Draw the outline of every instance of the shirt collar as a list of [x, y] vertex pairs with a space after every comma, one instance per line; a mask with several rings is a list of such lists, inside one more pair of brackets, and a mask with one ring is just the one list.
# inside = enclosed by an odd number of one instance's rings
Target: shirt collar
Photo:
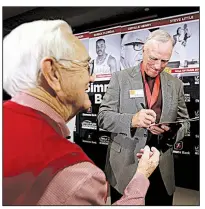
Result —
[[45, 103], [34, 97], [30, 95], [25, 92], [21, 92], [19, 93], [10, 100], [14, 102], [15, 102], [21, 105], [26, 106], [41, 112], [48, 116], [49, 117], [56, 122], [61, 130], [63, 136], [66, 137], [70, 135], [70, 132], [67, 126], [66, 125], [65, 121], [63, 119], [55, 110]]

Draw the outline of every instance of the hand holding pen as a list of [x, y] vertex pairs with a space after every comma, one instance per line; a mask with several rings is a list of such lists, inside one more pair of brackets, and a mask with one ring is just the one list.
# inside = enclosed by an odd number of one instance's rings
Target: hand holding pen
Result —
[[135, 128], [149, 128], [150, 125], [154, 123], [155, 123], [156, 119], [156, 114], [153, 110], [149, 109], [145, 109], [144, 106], [145, 105], [141, 103], [141, 105], [142, 109], [133, 116], [132, 121], [132, 127]]
[[[170, 127], [165, 124], [158, 126], [157, 124], [153, 123], [151, 124], [150, 125], [147, 129], [148, 129], [152, 134], [157, 135], [164, 133], [165, 131], [169, 131], [170, 129]], [[143, 103], [140, 103], [143, 109], [145, 109], [145, 107]]]

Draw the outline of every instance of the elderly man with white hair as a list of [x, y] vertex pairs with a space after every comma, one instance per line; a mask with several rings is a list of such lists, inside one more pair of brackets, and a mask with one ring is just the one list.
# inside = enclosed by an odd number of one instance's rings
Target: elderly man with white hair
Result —
[[[106, 203], [108, 186], [104, 172], [97, 168], [94, 164], [87, 156], [78, 145], [72, 143], [65, 138], [70, 134], [66, 124], [80, 111], [88, 108], [92, 105], [86, 92], [89, 82], [94, 82], [94, 78], [89, 72], [89, 56], [81, 41], [74, 36], [70, 27], [67, 23], [61, 20], [55, 20], [45, 21], [41, 20], [23, 24], [12, 31], [3, 41], [3, 87], [13, 98], [3, 104], [3, 172], [3, 205], [102, 205]], [[144, 198], [149, 185], [148, 178], [154, 170], [158, 164], [159, 158], [159, 151], [153, 147], [151, 152], [147, 145], [138, 155], [139, 160], [139, 164], [134, 176], [125, 190], [122, 198], [114, 203], [117, 205], [135, 205], [144, 204]]]

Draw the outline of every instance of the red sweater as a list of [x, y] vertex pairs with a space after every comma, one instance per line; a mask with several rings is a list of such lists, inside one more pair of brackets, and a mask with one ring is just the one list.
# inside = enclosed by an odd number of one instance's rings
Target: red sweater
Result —
[[[49, 183], [56, 174], [65, 167], [84, 161], [92, 162], [86, 155], [79, 146], [70, 142], [57, 133], [55, 129], [47, 122], [52, 119], [45, 118], [37, 111], [31, 108], [23, 106], [13, 102], [9, 101], [3, 104], [3, 205], [35, 205], [38, 201]], [[54, 124], [54, 121], [50, 122]]]

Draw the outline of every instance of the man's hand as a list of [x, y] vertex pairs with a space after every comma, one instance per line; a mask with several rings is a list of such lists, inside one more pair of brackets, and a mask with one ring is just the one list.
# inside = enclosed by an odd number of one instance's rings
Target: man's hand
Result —
[[151, 175], [158, 165], [159, 164], [159, 160], [160, 152], [154, 147], [150, 148], [152, 149], [150, 150], [149, 146], [145, 146], [145, 148], [140, 150], [141, 152], [142, 153], [137, 153], [137, 157], [139, 158], [139, 164], [138, 162], [137, 172], [144, 174], [147, 178]]
[[141, 110], [134, 115], [132, 119], [132, 127], [139, 128], [147, 128], [156, 121], [156, 114], [153, 110], [149, 109], [143, 109]]
[[148, 129], [152, 134], [157, 135], [164, 133], [165, 131], [169, 131], [170, 129], [170, 127], [166, 125], [161, 125], [160, 127], [156, 125], [153, 125], [148, 128]]

